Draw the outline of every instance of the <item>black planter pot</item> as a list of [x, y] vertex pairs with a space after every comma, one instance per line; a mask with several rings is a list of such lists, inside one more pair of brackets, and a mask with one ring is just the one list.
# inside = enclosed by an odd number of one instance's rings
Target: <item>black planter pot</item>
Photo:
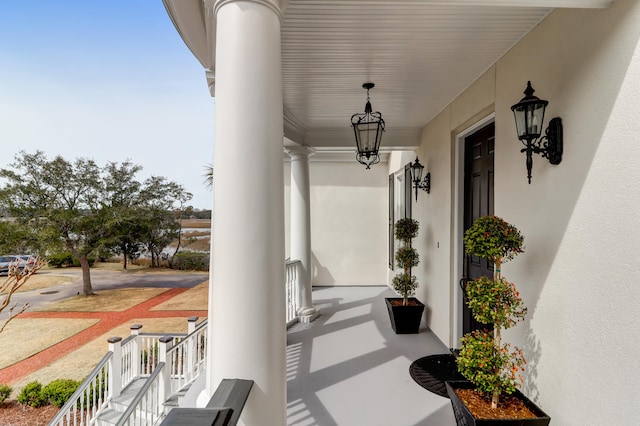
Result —
[[458, 426], [490, 426], [494, 425], [505, 426], [547, 426], [550, 422], [550, 417], [545, 413], [536, 405], [519, 391], [517, 390], [512, 394], [522, 401], [537, 417], [528, 419], [475, 419], [471, 413], [458, 397], [453, 389], [473, 389], [474, 385], [468, 381], [447, 381], [445, 383], [447, 390], [453, 409], [456, 420]]
[[[407, 334], [418, 333], [424, 308], [424, 304], [412, 297], [408, 300], [415, 302], [415, 305], [401, 306], [403, 298], [385, 298], [386, 303], [392, 327], [396, 334]], [[393, 305], [391, 301], [400, 301], [399, 305]]]

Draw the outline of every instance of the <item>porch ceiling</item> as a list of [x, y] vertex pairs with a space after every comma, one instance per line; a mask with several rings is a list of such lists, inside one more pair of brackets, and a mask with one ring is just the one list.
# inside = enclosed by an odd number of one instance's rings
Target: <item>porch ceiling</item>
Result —
[[[362, 84], [369, 80], [377, 86], [370, 91], [373, 108], [383, 114], [388, 129], [382, 143], [387, 147], [416, 147], [419, 142], [420, 129], [552, 11], [554, 7], [602, 8], [610, 4], [610, 0], [397, 0], [279, 0], [287, 6], [282, 16], [282, 61], [284, 92], [285, 135], [295, 143], [331, 150], [352, 150], [353, 143], [349, 120], [352, 114], [363, 111], [366, 97]], [[215, 22], [211, 10], [213, 2], [206, 0], [162, 0], [183, 39], [205, 68], [213, 91], [215, 46]]]

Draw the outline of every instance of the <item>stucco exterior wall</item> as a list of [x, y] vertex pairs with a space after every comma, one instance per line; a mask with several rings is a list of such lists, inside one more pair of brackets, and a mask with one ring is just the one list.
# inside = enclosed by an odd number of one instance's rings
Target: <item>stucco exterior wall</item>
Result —
[[[419, 290], [430, 309], [429, 324], [438, 337], [450, 343], [456, 321], [454, 310], [458, 268], [454, 260], [459, 254], [457, 196], [457, 159], [456, 134], [494, 110], [496, 129], [495, 180], [495, 213], [518, 227], [525, 237], [525, 253], [503, 266], [504, 276], [517, 284], [529, 309], [527, 320], [505, 334], [509, 341], [524, 348], [529, 362], [524, 390], [550, 414], [554, 425], [635, 425], [637, 415], [631, 412], [640, 400], [637, 354], [640, 350], [640, 288], [637, 272], [640, 256], [637, 246], [640, 239], [640, 150], [638, 146], [640, 103], [640, 1], [618, 0], [605, 10], [556, 10], [551, 14], [424, 129], [419, 153], [432, 173], [432, 194], [419, 200], [413, 216], [425, 223], [419, 251], [429, 259], [419, 271], [418, 280], [424, 284]], [[535, 154], [532, 184], [526, 182], [525, 155], [521, 153], [510, 106], [520, 100], [527, 80], [531, 80], [538, 96], [549, 101], [545, 122], [558, 115], [564, 123], [564, 158], [557, 167]], [[443, 247], [448, 236], [451, 242]]]
[[[385, 285], [387, 275], [387, 168], [385, 164], [374, 165], [368, 170], [357, 162], [325, 161], [316, 161], [312, 156], [310, 164], [312, 279], [312, 285]], [[285, 195], [290, 193], [290, 164], [285, 162]], [[285, 197], [285, 212], [289, 209], [288, 197]], [[289, 234], [288, 215], [286, 219], [287, 239]]]
[[[639, 372], [636, 354], [640, 348], [640, 288], [636, 272], [640, 255], [636, 249], [640, 236], [640, 173], [637, 166], [640, 156], [637, 144], [640, 83], [640, 3], [636, 1], [616, 1], [606, 11], [556, 11], [497, 64], [496, 137], [501, 146], [496, 152], [496, 211], [520, 227], [526, 238], [526, 253], [505, 267], [506, 275], [519, 285], [529, 308], [528, 322], [507, 335], [511, 340], [526, 347], [531, 366], [527, 391], [539, 399], [555, 423], [565, 425], [605, 424], [629, 425], [638, 423], [629, 400], [640, 401]], [[538, 157], [534, 160], [533, 181], [530, 186], [525, 184], [523, 156], [512, 145], [514, 132], [509, 104], [517, 100], [517, 89], [525, 83], [516, 76], [527, 76], [537, 88], [539, 96], [549, 100], [549, 117], [561, 116], [564, 124], [565, 152], [562, 163], [556, 167]]]

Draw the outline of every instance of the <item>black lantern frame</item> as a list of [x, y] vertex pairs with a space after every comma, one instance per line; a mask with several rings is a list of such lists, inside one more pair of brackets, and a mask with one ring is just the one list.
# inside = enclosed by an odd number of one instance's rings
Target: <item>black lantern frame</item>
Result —
[[416, 203], [418, 199], [418, 189], [421, 189], [430, 194], [431, 179], [429, 171], [426, 175], [423, 180], [422, 175], [424, 170], [424, 166], [420, 162], [417, 156], [415, 162], [411, 166], [411, 177], [415, 191]]
[[385, 129], [385, 123], [380, 112], [374, 112], [370, 103], [369, 90], [375, 87], [374, 83], [369, 82], [362, 85], [367, 91], [367, 100], [364, 113], [357, 113], [352, 115], [351, 122], [355, 135], [357, 151], [356, 158], [359, 163], [366, 165], [366, 169], [370, 169], [371, 165], [376, 164], [380, 161], [379, 148], [382, 136]]
[[516, 104], [511, 107], [514, 114], [515, 123], [518, 137], [525, 147], [520, 150], [526, 153], [526, 162], [528, 183], [531, 183], [531, 173], [533, 161], [532, 153], [540, 154], [544, 158], [548, 159], [551, 164], [557, 165], [562, 161], [563, 147], [563, 133], [562, 122], [560, 118], [556, 117], [550, 120], [549, 125], [545, 131], [544, 136], [540, 137], [543, 124], [545, 111], [548, 101], [540, 99], [532, 94], [536, 91], [532, 87], [529, 80], [527, 86], [524, 92], [525, 96]]

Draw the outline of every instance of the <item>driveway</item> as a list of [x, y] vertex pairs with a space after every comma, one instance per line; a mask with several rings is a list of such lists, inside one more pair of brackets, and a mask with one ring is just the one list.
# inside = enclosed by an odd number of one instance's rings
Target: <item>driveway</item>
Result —
[[[209, 276], [208, 272], [190, 272], [166, 270], [144, 272], [116, 271], [92, 269], [90, 274], [93, 291], [122, 288], [152, 287], [169, 288], [191, 288], [207, 280]], [[15, 304], [19, 307], [23, 306], [27, 301], [30, 305], [27, 312], [48, 302], [57, 301], [81, 294], [82, 290], [82, 273], [80, 268], [63, 268], [59, 269], [51, 269], [38, 271], [37, 275], [67, 276], [72, 277], [72, 281], [64, 284], [27, 292], [20, 292], [13, 295], [11, 305]], [[6, 308], [0, 315], [0, 320], [7, 318], [9, 314]]]

